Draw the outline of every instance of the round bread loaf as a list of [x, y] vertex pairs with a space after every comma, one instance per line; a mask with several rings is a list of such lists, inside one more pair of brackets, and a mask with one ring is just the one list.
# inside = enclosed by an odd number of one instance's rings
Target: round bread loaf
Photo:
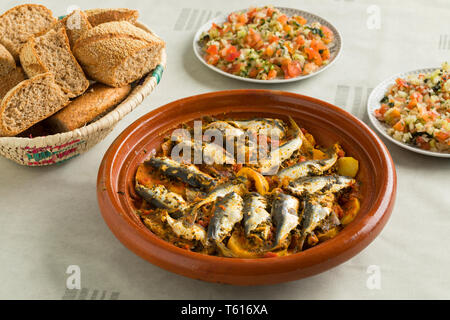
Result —
[[82, 127], [106, 114], [108, 112], [127, 97], [131, 90], [130, 84], [120, 88], [114, 88], [98, 83], [96, 83], [82, 95], [73, 100], [69, 105], [46, 120], [46, 124], [51, 128], [54, 133], [68, 132]]
[[101, 24], [85, 32], [75, 43], [73, 47], [73, 52], [76, 57], [89, 77], [105, 84], [115, 87], [121, 87], [139, 79], [152, 70], [158, 65], [161, 50], [165, 47], [164, 41], [154, 35], [139, 28], [126, 21], [110, 22]]

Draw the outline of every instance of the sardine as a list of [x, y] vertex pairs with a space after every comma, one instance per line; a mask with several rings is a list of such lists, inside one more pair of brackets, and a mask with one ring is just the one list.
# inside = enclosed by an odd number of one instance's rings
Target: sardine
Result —
[[334, 193], [351, 186], [356, 182], [354, 179], [348, 177], [335, 175], [331, 175], [329, 176], [323, 176], [303, 177], [291, 182], [286, 189], [292, 193], [298, 196], [302, 196], [308, 193], [310, 194], [321, 193]]
[[215, 121], [205, 126], [204, 130], [206, 134], [208, 130], [216, 130], [220, 132], [223, 136], [223, 137], [230, 138], [237, 138], [243, 136], [245, 133], [245, 131], [241, 129], [236, 127], [225, 121]]
[[282, 240], [284, 240], [292, 230], [296, 228], [300, 221], [300, 218], [298, 212], [300, 204], [299, 200], [292, 196], [282, 193], [277, 193], [273, 202], [271, 214], [276, 227], [276, 230], [274, 247], [278, 246]]
[[271, 224], [271, 215], [266, 211], [267, 205], [267, 201], [265, 197], [256, 192], [253, 192], [246, 195], [244, 199], [244, 226], [246, 235], [249, 236], [251, 232], [261, 226], [263, 237], [266, 240]]
[[139, 184], [136, 184], [136, 191], [143, 199], [152, 204], [158, 208], [166, 209], [170, 211], [174, 211], [183, 210], [188, 206], [182, 196], [176, 193], [169, 191], [165, 186], [161, 185], [155, 185], [150, 188], [148, 188]]
[[245, 121], [235, 120], [227, 121], [241, 129], [255, 133], [259, 135], [264, 135], [270, 138], [278, 140], [283, 139], [286, 135], [286, 128], [284, 122], [278, 119], [262, 118], [250, 120]]
[[176, 161], [167, 157], [154, 157], [149, 160], [145, 163], [159, 170], [164, 174], [171, 177], [176, 178], [188, 184], [193, 187], [198, 188], [205, 190], [209, 190], [216, 185], [216, 180], [209, 175], [200, 171], [197, 167], [193, 165], [183, 164]]
[[197, 144], [190, 140], [183, 140], [177, 144], [177, 148], [189, 148], [195, 152], [195, 150], [202, 150], [202, 158], [205, 164], [229, 164], [231, 165], [236, 163], [234, 156], [229, 153], [221, 146], [215, 143], [197, 143]]
[[182, 221], [173, 219], [166, 211], [162, 217], [167, 223], [173, 231], [177, 236], [187, 240], [196, 240], [205, 243], [206, 241], [206, 232], [202, 226], [195, 224], [189, 228], [183, 225]]
[[248, 190], [246, 184], [247, 180], [241, 177], [237, 179], [221, 185], [219, 185], [208, 194], [205, 199], [193, 204], [191, 210], [186, 210], [184, 222], [186, 226], [192, 226], [195, 221], [197, 217], [198, 210], [203, 206], [207, 204], [211, 203], [215, 201], [220, 197], [224, 197], [229, 194], [233, 192], [241, 196]]
[[[276, 174], [277, 178], [283, 185], [287, 185], [291, 181], [310, 175], [322, 175], [326, 171], [330, 169], [336, 162], [338, 158], [337, 154], [338, 153], [334, 152], [330, 154], [330, 159], [317, 160], [313, 160], [305, 161], [283, 169]], [[335, 148], [332, 149], [335, 150]]]
[[305, 236], [312, 233], [315, 228], [321, 225], [327, 217], [331, 214], [334, 198], [334, 194], [324, 194], [326, 195], [314, 196], [308, 196], [304, 201], [302, 228], [302, 234]]
[[208, 239], [212, 240], [216, 242], [221, 242], [226, 237], [230, 234], [233, 229], [235, 224], [239, 222], [243, 219], [243, 200], [241, 196], [235, 192], [231, 192], [216, 202], [214, 213], [210, 221], [208, 229]]
[[278, 168], [284, 161], [289, 159], [293, 154], [296, 151], [300, 149], [302, 145], [305, 138], [301, 130], [292, 118], [289, 118], [290, 121], [295, 133], [294, 138], [287, 142], [282, 145], [276, 149], [271, 151], [270, 154], [259, 161], [259, 171], [263, 174], [269, 175], [268, 174], [272, 175], [276, 173]]

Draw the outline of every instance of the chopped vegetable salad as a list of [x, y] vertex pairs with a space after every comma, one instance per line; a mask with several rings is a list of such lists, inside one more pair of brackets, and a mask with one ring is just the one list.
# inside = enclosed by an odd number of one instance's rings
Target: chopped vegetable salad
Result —
[[412, 144], [422, 149], [437, 152], [450, 152], [450, 75], [449, 77], [450, 65], [445, 62], [440, 69], [428, 74], [424, 74], [412, 75], [405, 79], [400, 78], [396, 79], [396, 83], [391, 86], [381, 101], [381, 107], [375, 111], [376, 118], [389, 126], [388, 133], [395, 139], [402, 142]]
[[202, 33], [200, 41], [203, 48], [204, 58], [207, 63], [215, 66], [226, 72], [243, 77], [264, 80], [269, 80], [281, 77], [287, 79], [310, 74], [329, 62], [330, 56], [329, 44], [334, 40], [334, 34], [329, 28], [317, 22], [309, 23], [303, 16], [295, 16], [289, 17], [271, 6], [251, 8], [243, 12], [235, 12], [230, 14], [226, 22], [220, 25], [214, 23], [208, 32]]

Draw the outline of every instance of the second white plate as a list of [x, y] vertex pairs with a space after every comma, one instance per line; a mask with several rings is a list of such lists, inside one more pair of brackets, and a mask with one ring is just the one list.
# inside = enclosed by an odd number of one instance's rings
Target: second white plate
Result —
[[387, 133], [389, 127], [385, 124], [381, 122], [376, 118], [374, 114], [375, 110], [380, 108], [381, 104], [380, 100], [384, 97], [386, 92], [391, 85], [394, 84], [397, 78], [405, 78], [410, 75], [417, 74], [426, 74], [432, 72], [440, 67], [435, 67], [433, 68], [429, 68], [419, 69], [407, 72], [400, 73], [396, 74], [381, 82], [371, 93], [368, 99], [367, 110], [370, 121], [380, 134], [381, 134], [387, 139], [399, 146], [408, 150], [425, 155], [437, 157], [450, 158], [450, 153], [435, 152], [421, 149], [415, 146], [401, 142], [395, 139]]

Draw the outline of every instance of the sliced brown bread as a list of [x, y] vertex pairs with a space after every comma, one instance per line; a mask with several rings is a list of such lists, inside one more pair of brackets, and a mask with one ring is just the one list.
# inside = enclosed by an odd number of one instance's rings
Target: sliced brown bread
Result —
[[56, 83], [52, 73], [44, 73], [30, 79], [23, 81], [9, 91], [3, 99], [0, 105], [0, 136], [14, 136], [26, 130], [35, 124], [52, 115], [68, 104], [69, 101], [66, 95]]
[[59, 22], [64, 25], [69, 41], [71, 48], [73, 45], [83, 33], [92, 28], [92, 27], [86, 16], [84, 12], [80, 10], [75, 10]]
[[114, 107], [125, 99], [131, 90], [130, 84], [120, 88], [114, 88], [98, 83], [96, 83], [81, 96], [75, 99], [66, 107], [49, 118], [45, 121], [54, 133], [68, 132], [82, 127], [91, 122], [94, 121], [108, 112]]
[[153, 69], [158, 65], [161, 52], [165, 46], [164, 41], [154, 35], [139, 28], [126, 21], [119, 22], [110, 22], [99, 25], [89, 30], [80, 37], [73, 47], [73, 51], [78, 60], [82, 65], [87, 74], [93, 79], [108, 85], [115, 87], [121, 87], [134, 81], [139, 79]]
[[0, 76], [6, 75], [10, 72], [16, 68], [16, 63], [13, 57], [9, 51], [2, 45], [0, 43]]
[[29, 37], [48, 29], [57, 21], [53, 16], [51, 11], [42, 5], [28, 4], [23, 5], [17, 6], [7, 11], [2, 15], [0, 17], [0, 43], [5, 46], [15, 59], [17, 62], [22, 47], [27, 41]]
[[21, 67], [17, 67], [13, 69], [13, 70], [6, 74], [2, 76], [2, 78], [0, 82], [0, 102], [6, 94], [13, 88], [21, 82], [26, 79], [26, 75]]
[[113, 9], [93, 9], [84, 11], [90, 23], [94, 27], [103, 23], [111, 22], [116, 21], [127, 21], [131, 23], [135, 23], [139, 17], [138, 11], [124, 8], [117, 8]]
[[41, 36], [36, 37], [32, 36], [24, 46], [21, 51], [20, 58], [21, 63], [26, 73], [30, 78], [39, 74], [49, 72], [53, 73], [57, 84], [71, 97], [75, 97], [81, 95], [88, 88], [89, 83], [81, 67], [76, 60], [71, 51], [68, 38], [65, 30], [60, 23], [59, 27], [53, 28]]

